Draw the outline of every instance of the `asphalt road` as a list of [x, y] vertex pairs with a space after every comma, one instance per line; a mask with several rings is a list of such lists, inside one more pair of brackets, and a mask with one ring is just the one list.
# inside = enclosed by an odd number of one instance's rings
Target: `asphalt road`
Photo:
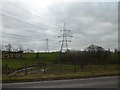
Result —
[[2, 88], [118, 88], [118, 78], [117, 76], [113, 76], [111, 77], [104, 77], [94, 78], [78, 79], [61, 80], [45, 81], [27, 82], [19, 83], [9, 83], [1, 85], [4, 87]]

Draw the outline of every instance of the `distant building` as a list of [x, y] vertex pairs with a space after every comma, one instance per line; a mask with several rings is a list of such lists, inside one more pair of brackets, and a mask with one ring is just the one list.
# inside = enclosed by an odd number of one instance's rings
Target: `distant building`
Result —
[[105, 49], [100, 46], [94, 45], [93, 44], [84, 49], [86, 51], [105, 51]]

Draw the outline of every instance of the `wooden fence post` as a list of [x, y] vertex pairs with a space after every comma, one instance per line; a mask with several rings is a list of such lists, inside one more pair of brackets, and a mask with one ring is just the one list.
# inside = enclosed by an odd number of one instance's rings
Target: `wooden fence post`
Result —
[[8, 74], [7, 69], [8, 71], [8, 64], [6, 64], [5, 67], [5, 73]]
[[27, 75], [27, 64], [25, 64], [25, 75]]
[[75, 63], [74, 68], [74, 73], [76, 73], [77, 69], [76, 71], [77, 68]]

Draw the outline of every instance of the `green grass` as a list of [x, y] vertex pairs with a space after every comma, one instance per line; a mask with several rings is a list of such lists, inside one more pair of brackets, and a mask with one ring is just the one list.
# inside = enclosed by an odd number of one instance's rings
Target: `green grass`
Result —
[[[58, 53], [39, 53], [38, 55], [40, 60], [42, 61], [46, 61], [44, 62], [49, 61], [47, 62], [51, 61], [50, 62], [56, 59], [58, 55]], [[28, 58], [36, 58], [36, 53], [25, 53], [25, 57]]]
[[7, 63], [9, 69], [10, 68], [14, 68], [15, 69], [24, 67], [26, 63], [29, 67], [30, 66], [32, 65], [36, 62], [39, 62], [39, 60], [33, 60], [35, 59], [31, 60], [33, 59], [20, 60], [8, 59], [7, 60], [3, 60], [2, 63], [2, 65], [4, 68]]
[[2, 66], [5, 67], [7, 63], [9, 69], [10, 68], [14, 68], [15, 69], [24, 67], [26, 63], [28, 66], [30, 66], [38, 62], [51, 63], [49, 62], [53, 63], [56, 59], [57, 57], [57, 53], [39, 53], [39, 57], [37, 60], [36, 55], [35, 53], [24, 53], [25, 58], [21, 59], [2, 59]]
[[110, 71], [104, 71], [98, 72], [100, 71], [87, 72], [83, 72], [73, 73], [69, 73], [55, 74], [32, 74], [24, 76], [23, 74], [23, 76], [9, 77], [4, 75], [2, 80], [4, 81], [2, 82], [13, 82], [26, 81], [30, 81], [45, 80], [51, 80], [66, 79], [78, 78], [89, 77], [103, 76], [110, 75], [117, 75], [117, 71], [116, 70], [112, 70]]
[[[46, 74], [41, 73], [31, 74], [25, 76], [23, 71], [23, 74], [19, 74], [15, 76], [10, 76], [12, 77], [5, 75], [3, 75], [3, 82], [10, 81], [10, 82], [13, 81], [23, 81], [36, 80], [40, 80], [61, 79], [74, 78], [87, 77], [92, 76], [107, 75], [116, 74], [118, 72], [116, 68], [116, 65], [91, 65], [93, 66], [89, 65], [84, 65], [84, 69], [83, 69], [79, 66], [77, 64], [76, 69], [76, 74], [74, 71], [75, 68], [74, 65], [66, 64], [62, 64], [61, 69], [59, 64], [55, 64], [54, 62], [56, 61], [58, 57], [58, 53], [39, 53], [39, 57], [37, 60], [36, 55], [35, 53], [27, 53], [23, 54], [25, 55], [24, 59], [3, 59], [2, 62], [2, 66], [5, 67], [7, 63], [9, 69], [10, 68], [16, 69], [20, 68], [23, 68], [25, 65], [26, 64], [29, 66], [31, 66], [38, 62], [48, 63]], [[29, 70], [28, 71], [28, 72], [36, 70], [39, 70], [43, 68], [40, 67], [36, 67], [36, 68]], [[62, 74], [60, 74], [60, 69], [62, 72]]]

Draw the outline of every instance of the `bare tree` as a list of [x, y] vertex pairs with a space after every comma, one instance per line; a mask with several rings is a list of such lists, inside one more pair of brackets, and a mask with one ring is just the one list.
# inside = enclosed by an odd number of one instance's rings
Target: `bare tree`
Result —
[[6, 49], [8, 52], [8, 56], [11, 57], [12, 45], [10, 44], [6, 45], [5, 44]]
[[10, 44], [6, 45], [5, 46], [7, 51], [10, 52], [12, 51], [12, 45]]
[[23, 56], [23, 46], [21, 44], [18, 48], [19, 51], [18, 52], [20, 58], [24, 57]]

